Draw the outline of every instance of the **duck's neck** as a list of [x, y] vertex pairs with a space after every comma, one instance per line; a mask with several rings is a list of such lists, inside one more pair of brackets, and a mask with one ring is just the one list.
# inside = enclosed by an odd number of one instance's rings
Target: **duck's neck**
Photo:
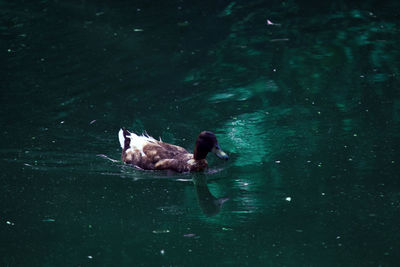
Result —
[[196, 145], [195, 149], [194, 150], [194, 159], [197, 160], [201, 160], [205, 159], [208, 153], [208, 151], [200, 148]]

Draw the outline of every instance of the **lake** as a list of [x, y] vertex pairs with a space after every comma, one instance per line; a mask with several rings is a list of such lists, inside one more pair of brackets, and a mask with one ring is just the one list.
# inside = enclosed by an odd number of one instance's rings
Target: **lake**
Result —
[[[361, 266], [396, 266], [400, 260], [400, 56], [399, 41], [400, 3], [396, 1], [340, 1], [333, 3], [314, 1], [113, 1], [70, 0], [16, 1], [0, 0], [0, 118], [1, 124], [0, 155], [0, 266]], [[193, 150], [197, 135], [204, 130], [213, 131], [230, 159], [222, 162], [210, 154], [207, 158], [210, 167], [203, 172], [178, 174], [170, 171], [144, 171], [122, 163], [118, 134], [121, 127]]]

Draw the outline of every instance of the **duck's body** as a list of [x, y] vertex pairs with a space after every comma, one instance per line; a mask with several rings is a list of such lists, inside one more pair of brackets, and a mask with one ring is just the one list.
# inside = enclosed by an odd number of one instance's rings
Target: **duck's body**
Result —
[[207, 153], [212, 151], [217, 154], [220, 158], [228, 159], [228, 157], [219, 147], [215, 135], [210, 132], [202, 132], [197, 139], [194, 154], [190, 153], [182, 147], [162, 142], [151, 137], [142, 135], [140, 136], [130, 132], [125, 129], [121, 129], [119, 132], [119, 139], [122, 149], [122, 159], [125, 163], [134, 165], [142, 169], [151, 170], [165, 170], [167, 169], [182, 172], [199, 171], [205, 169], [208, 165], [206, 158]]

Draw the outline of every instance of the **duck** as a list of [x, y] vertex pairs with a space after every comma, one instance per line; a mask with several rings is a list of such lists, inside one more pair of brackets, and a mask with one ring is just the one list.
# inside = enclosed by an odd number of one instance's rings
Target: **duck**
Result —
[[164, 142], [161, 139], [157, 140], [147, 134], [138, 135], [124, 128], [120, 128], [118, 135], [119, 141], [122, 149], [121, 160], [127, 164], [132, 165], [140, 169], [147, 170], [171, 170], [181, 173], [186, 172], [201, 171], [207, 168], [208, 164], [206, 157], [209, 152], [213, 153], [219, 158], [223, 160], [228, 160], [228, 156], [220, 147], [214, 133], [210, 131], [202, 131], [198, 136], [195, 145], [193, 153], [190, 153], [182, 147]]

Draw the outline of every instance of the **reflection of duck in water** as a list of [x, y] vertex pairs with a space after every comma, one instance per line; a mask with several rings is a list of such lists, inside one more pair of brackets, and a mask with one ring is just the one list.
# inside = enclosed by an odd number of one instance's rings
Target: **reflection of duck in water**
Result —
[[225, 202], [229, 200], [229, 198], [217, 198], [213, 196], [209, 190], [206, 179], [206, 176], [200, 174], [193, 177], [193, 181], [195, 186], [198, 202], [201, 209], [205, 215], [210, 216], [214, 216], [219, 213], [222, 206]]
[[170, 144], [155, 140], [153, 137], [143, 135], [139, 136], [134, 133], [131, 133], [125, 129], [121, 129], [119, 132], [119, 139], [122, 149], [122, 160], [126, 163], [131, 164], [140, 168], [150, 170], [173, 170], [179, 172], [199, 171], [205, 169], [208, 165], [206, 157], [209, 152], [212, 152], [222, 159], [227, 160], [228, 158], [227, 154], [222, 151], [218, 144], [216, 136], [212, 132], [204, 131], [200, 133], [196, 141], [194, 152], [193, 154], [187, 152], [184, 148]]

